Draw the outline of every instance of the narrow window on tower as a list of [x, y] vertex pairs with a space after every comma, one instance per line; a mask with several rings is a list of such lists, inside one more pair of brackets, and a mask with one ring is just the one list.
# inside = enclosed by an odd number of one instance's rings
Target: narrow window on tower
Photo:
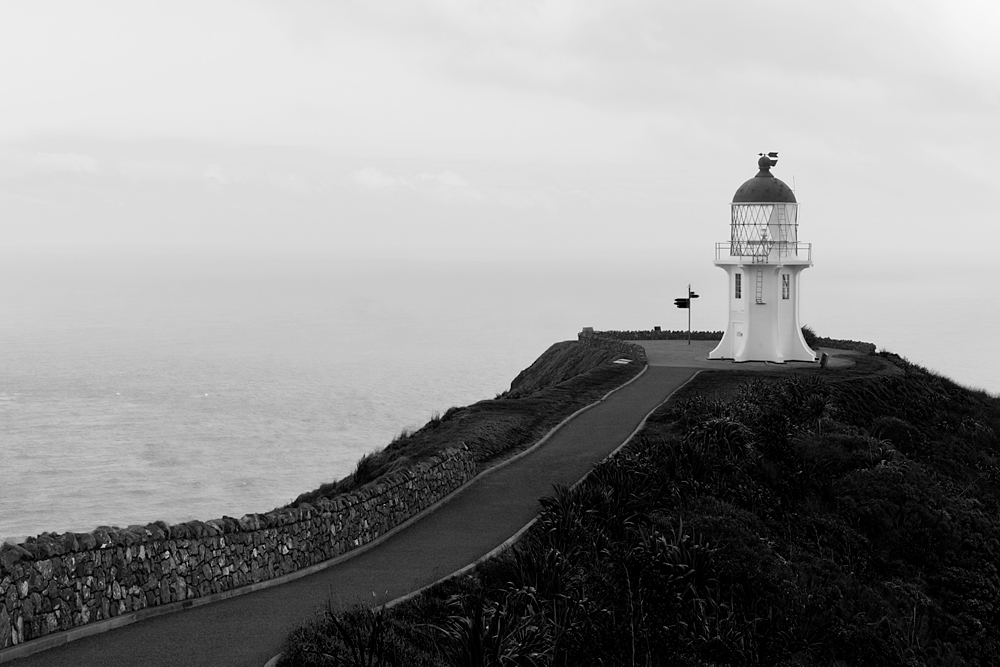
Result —
[[735, 273], [735, 286], [734, 297], [737, 299], [741, 299], [741, 283], [742, 273]]
[[790, 278], [789, 274], [782, 274], [782, 299], [789, 300], [790, 290]]

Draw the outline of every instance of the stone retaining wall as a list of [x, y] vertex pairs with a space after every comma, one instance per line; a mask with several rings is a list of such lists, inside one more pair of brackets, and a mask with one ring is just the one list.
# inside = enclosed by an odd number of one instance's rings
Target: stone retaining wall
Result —
[[16, 546], [5, 544], [0, 549], [0, 650], [54, 633], [150, 607], [211, 595], [285, 575], [340, 555], [377, 538], [473, 479], [476, 463], [465, 447], [445, 452], [409, 470], [392, 473], [366, 487], [337, 498], [320, 500], [313, 504], [232, 518], [168, 525], [163, 522], [125, 528], [100, 528], [90, 533], [44, 534]]
[[584, 344], [632, 356], [639, 362], [643, 364], [647, 364], [647, 358], [645, 350], [642, 346], [602, 335], [604, 332], [596, 332], [585, 330], [578, 334], [579, 341]]
[[[688, 331], [656, 330], [611, 330], [598, 332], [594, 334], [607, 338], [619, 340], [687, 340], [689, 335]], [[692, 340], [721, 340], [724, 332], [720, 331], [693, 331], [689, 333]]]

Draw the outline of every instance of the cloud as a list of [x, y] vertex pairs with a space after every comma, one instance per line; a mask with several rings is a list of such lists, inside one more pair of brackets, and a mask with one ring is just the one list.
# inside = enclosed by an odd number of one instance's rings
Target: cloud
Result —
[[296, 194], [304, 194], [310, 191], [310, 186], [307, 180], [298, 174], [294, 173], [282, 173], [272, 172], [268, 174], [267, 180], [273, 186], [286, 191]]
[[438, 173], [421, 173], [416, 175], [415, 180], [416, 188], [423, 196], [446, 203], [467, 203], [480, 202], [484, 200], [484, 195], [462, 177], [453, 171], [446, 170]]
[[355, 183], [371, 190], [389, 189], [399, 187], [405, 184], [402, 180], [388, 175], [376, 168], [372, 167], [366, 167], [353, 172], [352, 176]]
[[413, 174], [394, 176], [373, 167], [366, 167], [352, 173], [353, 182], [370, 191], [390, 191], [409, 192], [428, 199], [448, 204], [481, 202], [486, 199], [482, 192], [472, 186], [468, 180], [454, 171], [448, 170], [437, 172], [420, 172]]
[[117, 171], [123, 177], [133, 181], [171, 181], [196, 180], [204, 175], [206, 169], [203, 165], [155, 160], [122, 160], [117, 163]]
[[42, 207], [50, 209], [59, 208], [66, 208], [65, 205], [53, 201], [18, 193], [11, 193], [0, 191], [0, 200], [15, 204], [28, 205]]
[[490, 191], [491, 198], [499, 204], [509, 208], [522, 210], [529, 209], [543, 209], [551, 213], [557, 211], [559, 207], [557, 200], [552, 194], [541, 189], [507, 188], [496, 188]]
[[[908, 117], [916, 110], [944, 109], [947, 117], [929, 119], [936, 129], [967, 136], [969, 128], [995, 117], [1000, 51], [992, 44], [998, 9], [987, 0], [957, 0], [951, 3], [893, 0], [826, 5], [770, 0], [764, 3], [665, 3], [652, 0], [511, 0], [507, 2], [469, 2], [461, 0], [388, 0], [379, 3], [178, 1], [169, 12], [126, 0], [77, 3], [18, 3], [0, 25], [0, 75], [13, 105], [0, 105], [0, 137], [21, 139], [49, 132], [84, 131], [113, 136], [181, 136], [223, 141], [325, 147], [344, 155], [444, 159], [621, 160], [656, 159], [671, 142], [683, 150], [715, 137], [728, 146], [747, 134], [740, 121], [756, 133], [836, 131], [865, 145], [864, 133], [885, 134], [865, 123], [871, 116]], [[376, 189], [390, 185], [369, 172], [358, 183]], [[975, 113], [971, 123], [951, 123], [954, 113]]]
[[32, 157], [31, 163], [35, 170], [50, 173], [65, 172], [98, 174], [101, 170], [99, 160], [93, 156], [75, 153], [47, 153], [39, 152]]
[[201, 178], [206, 188], [215, 191], [222, 189], [226, 185], [232, 182], [233, 179], [228, 176], [223, 170], [222, 166], [217, 163], [212, 163], [207, 165], [202, 173]]
[[446, 170], [436, 174], [430, 173], [421, 173], [416, 177], [419, 181], [433, 184], [437, 186], [453, 188], [468, 188], [469, 184], [466, 180], [454, 172]]
[[121, 159], [117, 164], [117, 172], [126, 179], [137, 182], [167, 183], [190, 182], [199, 183], [208, 190], [217, 191], [231, 184], [243, 182], [263, 183], [291, 193], [302, 194], [310, 190], [309, 178], [298, 173], [274, 168], [270, 165], [262, 164], [249, 164], [245, 161], [240, 164], [240, 171], [236, 172], [216, 161], [206, 163], [193, 161], [185, 162], [169, 159]]

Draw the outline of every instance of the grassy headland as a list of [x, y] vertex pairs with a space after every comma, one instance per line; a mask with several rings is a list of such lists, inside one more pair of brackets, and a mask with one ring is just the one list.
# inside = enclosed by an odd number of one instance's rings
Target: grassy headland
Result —
[[389, 445], [363, 457], [351, 475], [299, 496], [292, 504], [311, 503], [320, 498], [346, 493], [376, 480], [387, 473], [425, 460], [448, 448], [466, 444], [481, 467], [510, 456], [528, 447], [568, 416], [638, 374], [643, 368], [633, 360], [631, 364], [611, 364], [613, 360], [629, 356], [568, 341], [555, 344], [512, 382], [510, 389], [494, 398], [463, 407], [452, 407], [442, 415], [434, 416], [425, 426], [411, 433], [405, 431]]
[[[798, 375], [709, 372], [700, 375], [648, 421], [640, 436], [575, 489], [562, 489], [544, 501], [540, 520], [516, 546], [464, 578], [452, 580], [392, 610], [327, 613], [291, 635], [282, 665], [384, 664], [389, 665], [988, 665], [1000, 662], [1000, 399], [965, 387], [885, 352], [854, 368]], [[896, 373], [879, 372], [877, 360], [893, 363]]]

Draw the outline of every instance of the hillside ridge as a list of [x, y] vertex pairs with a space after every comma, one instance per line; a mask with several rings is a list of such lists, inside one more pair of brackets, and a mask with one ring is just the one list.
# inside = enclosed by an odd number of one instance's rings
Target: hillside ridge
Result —
[[510, 664], [649, 665], [985, 665], [1000, 661], [1000, 398], [970, 389], [884, 350], [851, 368], [814, 373], [753, 373], [737, 370], [704, 371], [653, 416], [629, 446], [599, 466], [578, 488], [559, 488], [544, 501], [537, 523], [514, 547], [468, 576], [448, 582], [391, 611], [357, 610], [301, 628], [289, 641], [283, 665], [330, 664], [303, 659], [302, 647], [322, 645], [325, 653], [339, 656], [351, 637], [379, 637], [383, 665], [499, 664], [499, 655]]

